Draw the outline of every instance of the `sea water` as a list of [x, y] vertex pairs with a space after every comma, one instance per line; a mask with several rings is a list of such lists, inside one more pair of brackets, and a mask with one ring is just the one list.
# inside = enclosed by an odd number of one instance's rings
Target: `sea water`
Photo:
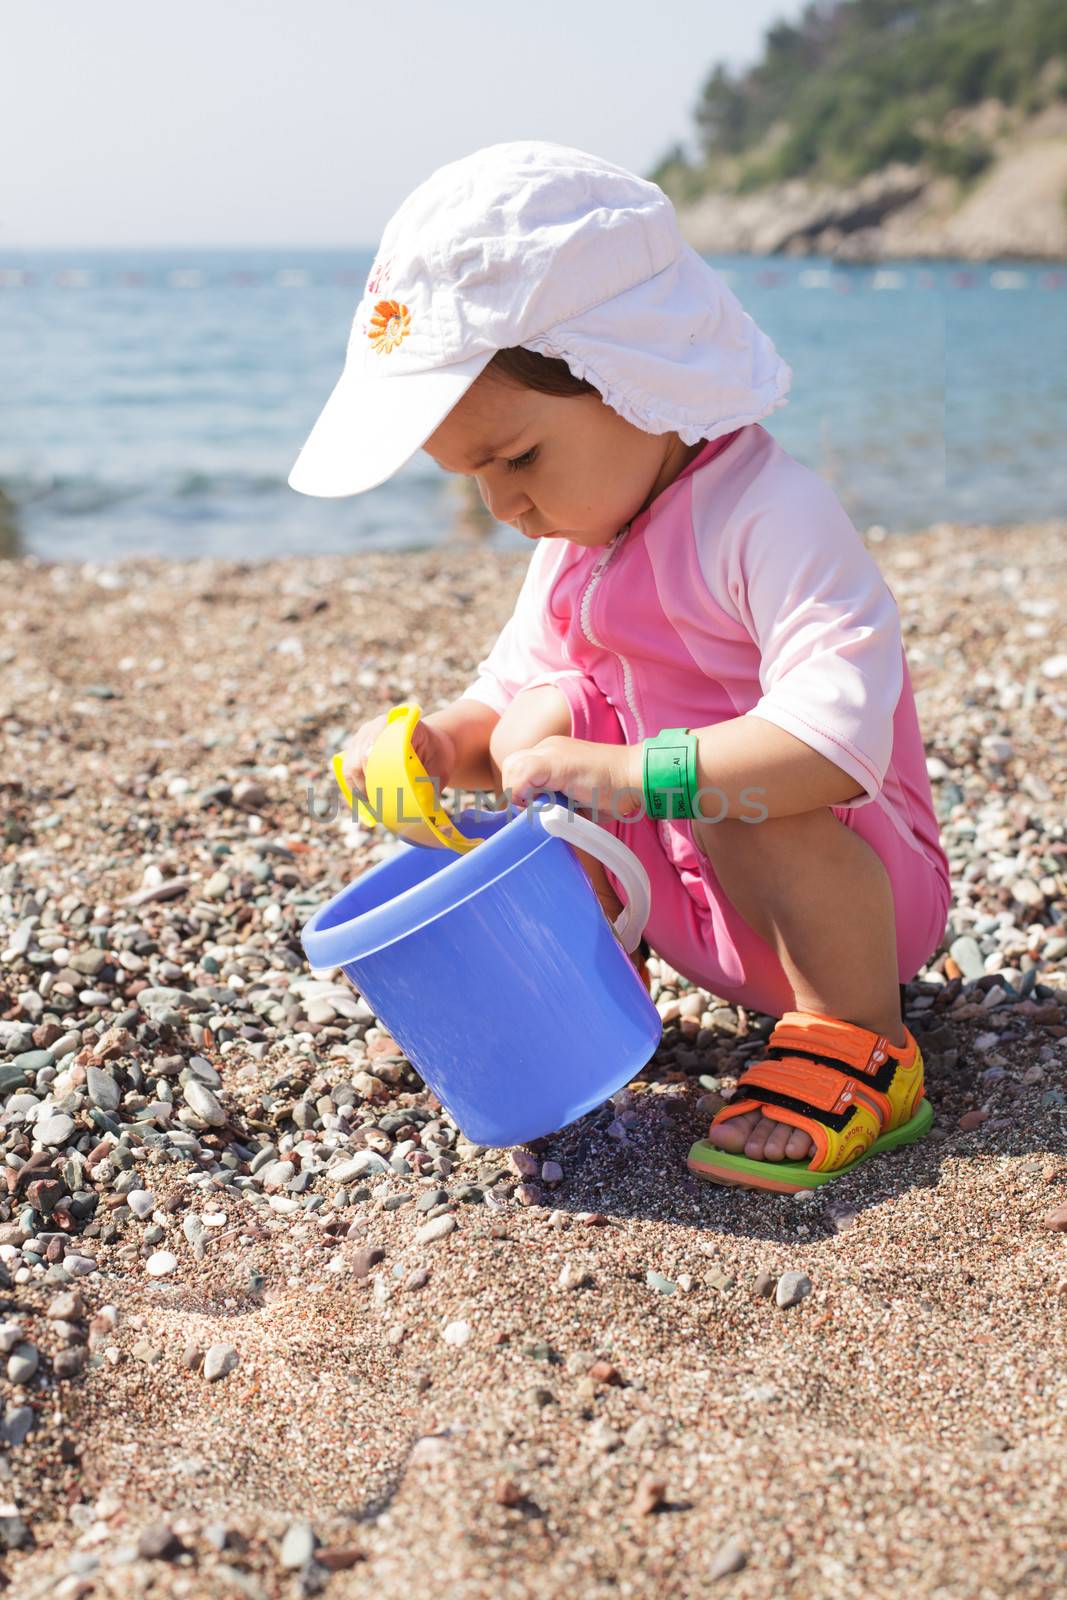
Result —
[[[459, 538], [484, 539], [492, 548], [525, 548], [518, 533], [481, 513], [476, 494], [420, 453], [392, 479], [372, 492], [344, 500], [312, 500], [288, 488], [287, 472], [342, 368], [349, 328], [372, 258], [370, 251], [191, 252], [0, 254], [0, 553], [31, 552], [48, 559], [107, 560], [143, 554], [254, 559], [291, 553], [423, 548]], [[766, 424], [789, 451], [827, 477], [858, 526], [898, 531], [947, 520], [1005, 523], [1067, 514], [1067, 272], [1056, 266], [912, 262], [879, 266], [841, 265], [817, 259], [710, 258], [794, 370], [792, 397]]]

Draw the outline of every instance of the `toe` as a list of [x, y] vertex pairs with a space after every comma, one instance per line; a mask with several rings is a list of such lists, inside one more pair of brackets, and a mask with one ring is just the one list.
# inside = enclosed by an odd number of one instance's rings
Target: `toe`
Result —
[[760, 1160], [765, 1159], [765, 1152], [767, 1141], [774, 1129], [775, 1124], [760, 1114], [754, 1127], [745, 1142], [744, 1153], [749, 1159]]
[[814, 1152], [814, 1145], [809, 1135], [798, 1129], [794, 1128], [790, 1132], [785, 1149], [785, 1158], [791, 1160], [799, 1160], [808, 1158]]
[[731, 1118], [710, 1129], [707, 1136], [708, 1142], [718, 1148], [733, 1154], [742, 1154], [751, 1159], [775, 1162], [786, 1160], [805, 1160], [812, 1154], [814, 1147], [809, 1136], [800, 1130], [772, 1120], [755, 1111]]
[[709, 1129], [708, 1141], [717, 1147], [731, 1153], [739, 1154], [744, 1150], [749, 1134], [759, 1118], [758, 1113], [753, 1112], [731, 1118]]
[[763, 1159], [769, 1162], [779, 1162], [784, 1159], [791, 1134], [794, 1130], [787, 1124], [781, 1124], [767, 1118], [771, 1125], [771, 1130], [768, 1134], [764, 1148], [764, 1154]]

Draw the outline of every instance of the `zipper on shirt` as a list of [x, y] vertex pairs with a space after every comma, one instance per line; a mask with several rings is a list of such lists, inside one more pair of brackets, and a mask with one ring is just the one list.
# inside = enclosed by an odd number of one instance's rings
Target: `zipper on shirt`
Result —
[[644, 726], [636, 707], [633, 691], [633, 679], [630, 664], [619, 652], [613, 650], [596, 637], [590, 626], [589, 617], [592, 594], [607, 565], [624, 542], [631, 524], [627, 524], [603, 552], [594, 566], [582, 598], [579, 610], [579, 618], [583, 633], [589, 642], [615, 656], [622, 669], [624, 693], [627, 705], [635, 725], [639, 742], [645, 738]]

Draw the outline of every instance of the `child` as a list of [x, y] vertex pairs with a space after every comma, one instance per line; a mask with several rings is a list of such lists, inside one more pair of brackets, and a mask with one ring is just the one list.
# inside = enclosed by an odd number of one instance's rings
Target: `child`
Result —
[[[866, 1156], [925, 1133], [930, 1121], [919, 1048], [902, 1020], [902, 988], [941, 942], [950, 894], [895, 602], [831, 489], [777, 445], [759, 421], [785, 402], [791, 373], [715, 272], [681, 240], [673, 207], [658, 186], [581, 152], [540, 141], [494, 145], [440, 169], [412, 193], [388, 225], [351, 332], [346, 366], [289, 479], [300, 492], [330, 496], [358, 493], [385, 480], [422, 446], [444, 470], [473, 474], [489, 511], [535, 545], [513, 614], [462, 696], [418, 725], [415, 749], [441, 785], [511, 791], [516, 804], [557, 789], [636, 851], [652, 881], [648, 942], [685, 977], [722, 998], [782, 1018], [689, 1161], [711, 1179], [791, 1192], [823, 1182]], [[364, 723], [345, 756], [348, 781], [362, 790], [365, 759], [385, 716]], [[619, 906], [614, 875], [583, 857], [607, 910]]]

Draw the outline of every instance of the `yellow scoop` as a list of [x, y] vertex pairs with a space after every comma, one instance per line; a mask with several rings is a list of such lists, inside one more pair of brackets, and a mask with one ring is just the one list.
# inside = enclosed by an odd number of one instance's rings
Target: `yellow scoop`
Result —
[[[461, 834], [445, 811], [434, 807], [434, 785], [411, 744], [413, 731], [422, 711], [416, 703], [398, 705], [389, 711], [386, 724], [371, 749], [365, 768], [366, 795], [374, 810], [356, 796], [356, 813], [363, 826], [372, 827], [380, 822], [409, 843], [449, 848], [462, 855], [484, 841]], [[347, 804], [352, 807], [353, 794], [342, 773], [342, 755], [339, 751], [332, 759], [333, 772]]]

